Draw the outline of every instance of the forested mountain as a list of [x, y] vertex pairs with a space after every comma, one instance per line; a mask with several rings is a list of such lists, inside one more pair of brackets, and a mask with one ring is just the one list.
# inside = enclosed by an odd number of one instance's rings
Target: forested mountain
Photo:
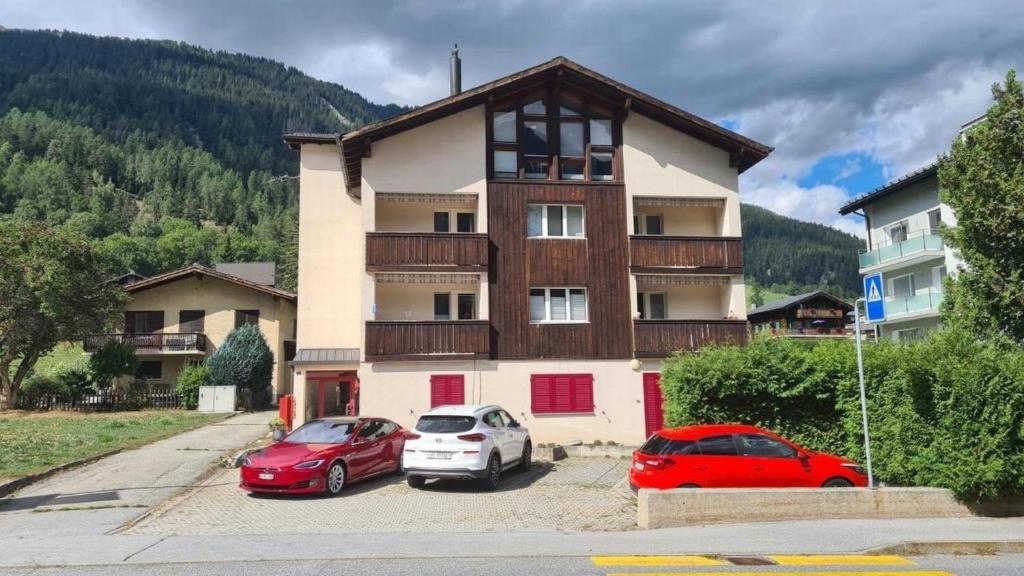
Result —
[[792, 295], [821, 288], [841, 297], [849, 298], [860, 293], [857, 252], [864, 244], [859, 238], [828, 226], [805, 222], [779, 215], [758, 206], [743, 204], [741, 209], [744, 244], [744, 261], [747, 282], [756, 282], [775, 291]]
[[[376, 105], [337, 84], [320, 81], [268, 59], [205, 50], [178, 42], [103, 38], [74, 33], [0, 30], [0, 215], [72, 227], [97, 240], [116, 274], [132, 270], [148, 275], [197, 262], [209, 265], [231, 260], [275, 260], [282, 287], [294, 289], [297, 234], [297, 185], [297, 155], [281, 143], [284, 131], [342, 131], [401, 112], [401, 107]], [[851, 294], [857, 292], [856, 238], [830, 228], [786, 218], [753, 206], [742, 207], [747, 278], [788, 293], [827, 283], [835, 293]]]

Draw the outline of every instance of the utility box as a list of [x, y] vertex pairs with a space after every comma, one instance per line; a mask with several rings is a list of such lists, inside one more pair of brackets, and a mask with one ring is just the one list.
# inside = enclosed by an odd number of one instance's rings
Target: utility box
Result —
[[231, 412], [235, 411], [236, 403], [236, 386], [201, 386], [199, 390], [198, 407], [198, 412]]

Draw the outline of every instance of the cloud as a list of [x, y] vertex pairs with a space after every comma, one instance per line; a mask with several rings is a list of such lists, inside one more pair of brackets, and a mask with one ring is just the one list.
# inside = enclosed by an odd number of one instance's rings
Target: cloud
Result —
[[843, 204], [847, 201], [847, 193], [843, 188], [832, 185], [820, 185], [809, 187], [803, 187], [788, 179], [781, 179], [768, 184], [757, 184], [744, 188], [742, 196], [743, 201], [761, 206], [779, 214], [802, 220], [821, 223], [860, 237], [866, 236], [862, 221], [841, 217], [833, 207]]

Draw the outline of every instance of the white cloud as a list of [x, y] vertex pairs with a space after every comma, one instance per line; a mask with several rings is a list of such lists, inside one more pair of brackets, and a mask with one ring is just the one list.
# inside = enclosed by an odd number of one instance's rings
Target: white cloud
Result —
[[760, 206], [782, 215], [806, 221], [821, 223], [860, 237], [866, 236], [863, 224], [852, 218], [843, 217], [838, 214], [837, 208], [848, 200], [847, 191], [834, 185], [821, 185], [808, 188], [802, 187], [788, 179], [780, 179], [767, 184], [752, 183], [741, 187], [743, 201]]

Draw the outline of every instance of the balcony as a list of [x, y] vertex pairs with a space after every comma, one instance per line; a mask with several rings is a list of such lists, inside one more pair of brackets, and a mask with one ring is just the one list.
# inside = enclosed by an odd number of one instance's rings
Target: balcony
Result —
[[917, 294], [908, 298], [899, 298], [887, 299], [885, 303], [886, 315], [886, 320], [908, 319], [938, 314], [940, 306], [944, 298], [944, 293], [935, 291], [929, 291], [922, 294]]
[[733, 344], [740, 345], [745, 344], [748, 338], [747, 322], [743, 320], [634, 320], [634, 352], [637, 357], [666, 357], [677, 351], [696, 351], [706, 346]]
[[828, 337], [846, 337], [848, 333], [845, 328], [770, 328], [766, 330], [774, 336], [821, 338]]
[[815, 319], [841, 319], [845, 317], [845, 312], [840, 309], [821, 309], [808, 308], [804, 309], [796, 309], [796, 317], [800, 319], [808, 318]]
[[206, 354], [206, 336], [202, 333], [163, 333], [131, 334], [119, 333], [117, 334], [95, 334], [86, 336], [83, 343], [84, 351], [88, 353], [94, 353], [111, 340], [134, 347], [137, 355], [151, 355], [174, 354], [179, 355]]
[[712, 237], [636, 235], [630, 237], [631, 270], [635, 273], [700, 273], [737, 274], [741, 273], [743, 264], [742, 239], [738, 237]]
[[861, 271], [880, 268], [888, 264], [906, 264], [935, 257], [944, 256], [944, 247], [941, 237], [928, 231], [921, 230], [911, 233], [907, 239], [900, 242], [892, 242], [876, 245], [872, 250], [861, 250], [859, 254], [859, 264]]
[[368, 271], [393, 272], [481, 272], [486, 270], [488, 259], [488, 239], [486, 234], [466, 233], [386, 232], [370, 232], [366, 238], [366, 266]]
[[457, 320], [453, 321], [367, 321], [365, 327], [365, 353], [367, 362], [409, 360], [485, 359], [489, 357], [490, 345], [490, 335], [489, 322], [485, 320]]

